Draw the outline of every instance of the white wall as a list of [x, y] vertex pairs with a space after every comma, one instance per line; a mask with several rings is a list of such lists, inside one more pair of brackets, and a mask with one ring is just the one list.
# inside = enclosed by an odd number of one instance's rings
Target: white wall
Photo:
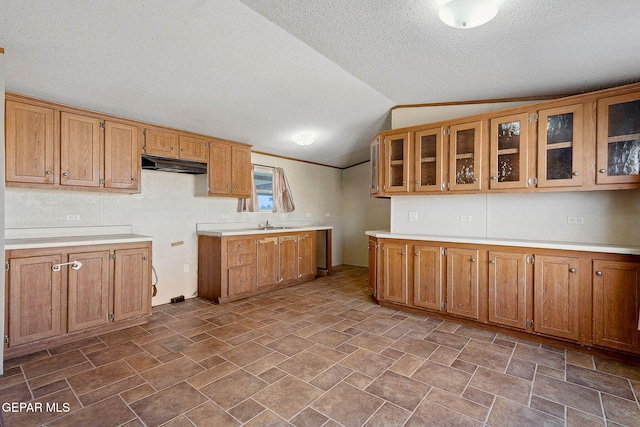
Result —
[[369, 197], [369, 180], [370, 162], [366, 163], [343, 170], [343, 226], [344, 230], [342, 243], [343, 251], [343, 263], [353, 265], [368, 266], [368, 237], [363, 233], [368, 230], [389, 230], [391, 200], [380, 198], [374, 199]]
[[[152, 299], [153, 306], [166, 303], [174, 296], [183, 295], [187, 298], [194, 296], [197, 290], [197, 246], [196, 223], [216, 223], [227, 227], [233, 223], [243, 226], [255, 226], [268, 219], [273, 223], [334, 225], [333, 264], [342, 264], [342, 224], [342, 170], [262, 155], [252, 154], [252, 162], [283, 167], [290, 183], [296, 206], [295, 212], [286, 215], [270, 213], [238, 213], [236, 198], [194, 197], [194, 176], [152, 171], [142, 171], [142, 192], [135, 195], [58, 190], [6, 188], [6, 209], [5, 224], [7, 228], [58, 227], [81, 226], [132, 225], [134, 233], [153, 236], [153, 264], [158, 276], [158, 295]], [[64, 219], [69, 213], [80, 215], [80, 222], [69, 222]], [[184, 264], [189, 264], [190, 269], [188, 273], [183, 272]], [[172, 242], [184, 241], [183, 245], [171, 246]]]
[[[502, 194], [448, 195], [393, 197], [391, 205], [391, 231], [396, 233], [427, 234], [446, 236], [462, 236], [551, 241], [632, 245], [640, 245], [640, 190]], [[567, 216], [584, 217], [584, 225], [571, 225], [567, 223]], [[419, 222], [409, 222], [407, 214], [411, 211], [418, 212]], [[460, 222], [460, 216], [471, 216], [471, 222]]]

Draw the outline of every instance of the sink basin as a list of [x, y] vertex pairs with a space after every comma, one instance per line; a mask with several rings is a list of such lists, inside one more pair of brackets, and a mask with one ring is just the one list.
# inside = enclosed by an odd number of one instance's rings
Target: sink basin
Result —
[[282, 226], [269, 226], [265, 227], [260, 227], [256, 228], [259, 230], [284, 230], [293, 228], [294, 227]]

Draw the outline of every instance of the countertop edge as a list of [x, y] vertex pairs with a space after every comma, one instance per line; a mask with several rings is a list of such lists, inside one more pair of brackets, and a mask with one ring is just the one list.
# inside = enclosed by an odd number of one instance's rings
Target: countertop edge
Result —
[[238, 229], [220, 230], [202, 231], [198, 231], [197, 234], [207, 236], [220, 237], [242, 235], [270, 234], [289, 233], [325, 230], [332, 230], [334, 226], [304, 226], [302, 227], [295, 227], [283, 229], [279, 228], [263, 230], [259, 229]]
[[79, 236], [52, 237], [36, 238], [9, 239], [5, 240], [5, 250], [32, 249], [77, 246], [128, 243], [151, 242], [153, 238], [148, 236], [133, 234], [121, 234], [119, 235], [101, 235]]
[[625, 255], [640, 255], [640, 246], [612, 245], [597, 243], [565, 242], [556, 242], [536, 241], [514, 240], [499, 238], [464, 237], [454, 236], [416, 235], [397, 233], [393, 233], [383, 230], [371, 230], [364, 233], [370, 237], [408, 240], [476, 244], [502, 246], [534, 248], [541, 249], [572, 250], [586, 252], [592, 252], [609, 253]]

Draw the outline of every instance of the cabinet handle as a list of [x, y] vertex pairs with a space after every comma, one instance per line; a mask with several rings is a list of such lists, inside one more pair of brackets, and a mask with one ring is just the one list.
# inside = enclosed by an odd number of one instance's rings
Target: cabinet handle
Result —
[[148, 258], [149, 257], [145, 256], [144, 255], [143, 260], [147, 261], [145, 260], [148, 260]]
[[175, 151], [175, 147], [171, 147], [171, 151]]
[[571, 273], [575, 273], [576, 271], [576, 269], [574, 268], [570, 268], [569, 271]]
[[496, 260], [490, 260], [490, 264], [496, 264]]
[[52, 271], [56, 272], [60, 271], [62, 266], [69, 265], [70, 265], [73, 270], [78, 270], [82, 267], [82, 263], [78, 261], [70, 261], [72, 262], [61, 263], [52, 265]]
[[68, 172], [64, 172], [63, 171], [62, 176], [68, 177], [69, 175], [69, 173]]
[[137, 180], [138, 179], [134, 177], [130, 180], [133, 182], [136, 182]]
[[601, 271], [597, 271], [594, 273], [598, 276], [602, 276], [603, 274], [603, 272]]
[[184, 152], [185, 152], [185, 149], [183, 148], [179, 151]]
[[403, 250], [401, 253], [401, 255], [405, 255], [406, 254]]
[[606, 169], [599, 169], [599, 173], [606, 173]]
[[579, 172], [577, 171], [575, 171], [571, 174], [574, 176], [578, 176], [579, 174]]
[[234, 189], [237, 189], [237, 185], [235, 183], [233, 186]]
[[44, 173], [47, 175], [51, 175], [52, 173], [52, 171], [50, 170], [48, 170]]
[[239, 258], [239, 262], [243, 262], [243, 258], [241, 258], [243, 257]]
[[416, 185], [420, 185], [420, 181], [418, 180], [416, 180], [415, 183]]
[[475, 177], [472, 179], [475, 181], [479, 181], [479, 178]]
[[403, 181], [402, 184], [405, 185], [406, 185], [406, 181]]
[[498, 180], [498, 176], [491, 176], [492, 181], [493, 180], [497, 180], [496, 181]]
[[229, 183], [228, 185], [227, 183], [226, 188], [229, 189], [230, 187]]
[[472, 262], [476, 262], [476, 258], [473, 258], [473, 257], [469, 260]]

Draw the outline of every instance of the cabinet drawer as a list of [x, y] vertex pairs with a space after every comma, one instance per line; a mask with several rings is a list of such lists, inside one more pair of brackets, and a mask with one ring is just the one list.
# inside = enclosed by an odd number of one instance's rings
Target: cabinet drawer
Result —
[[227, 266], [230, 267], [255, 264], [255, 253], [240, 253], [238, 254], [229, 254], [227, 257]]
[[254, 238], [248, 238], [244, 239], [235, 239], [227, 241], [227, 253], [238, 253], [250, 251], [255, 249], [254, 242]]

